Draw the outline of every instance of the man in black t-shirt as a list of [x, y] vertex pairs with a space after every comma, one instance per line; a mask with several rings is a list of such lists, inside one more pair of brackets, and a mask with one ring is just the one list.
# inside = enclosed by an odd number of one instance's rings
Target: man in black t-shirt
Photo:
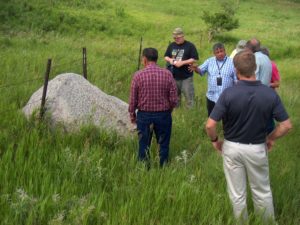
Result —
[[[283, 136], [288, 133], [292, 126], [287, 113], [277, 93], [272, 89], [264, 85], [260, 81], [255, 79], [255, 72], [256, 66], [254, 54], [250, 51], [245, 50], [238, 53], [234, 58], [234, 65], [236, 69], [239, 81], [235, 86], [227, 88], [223, 91], [207, 121], [206, 126], [207, 133], [210, 138], [214, 148], [223, 154], [223, 164], [229, 196], [232, 203], [235, 217], [242, 220], [247, 220], [247, 206], [246, 202], [247, 186], [247, 177], [249, 182], [255, 209], [255, 212], [261, 213], [265, 222], [274, 221], [274, 212], [272, 192], [270, 187], [268, 157], [267, 151], [274, 145], [275, 140]], [[275, 118], [279, 123], [273, 132], [267, 135], [266, 130], [270, 116]], [[224, 142], [218, 139], [216, 128], [219, 120], [223, 120], [224, 138]]]
[[187, 105], [190, 109], [193, 105], [194, 99], [193, 71], [189, 71], [188, 66], [192, 64], [199, 59], [197, 50], [195, 46], [190, 42], [185, 40], [183, 30], [180, 28], [176, 28], [173, 33], [174, 42], [170, 43], [165, 53], [165, 59], [167, 63], [167, 67], [172, 73], [177, 85], [178, 97], [178, 105], [179, 107], [182, 91], [185, 96], [187, 103]]

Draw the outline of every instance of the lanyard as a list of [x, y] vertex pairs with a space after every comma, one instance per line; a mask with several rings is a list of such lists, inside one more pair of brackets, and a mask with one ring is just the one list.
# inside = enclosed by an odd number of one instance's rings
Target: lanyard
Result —
[[216, 62], [218, 68], [219, 74], [220, 76], [221, 74], [221, 70], [225, 63], [227, 59], [227, 56], [225, 56], [225, 59], [220, 68], [217, 60], [216, 58]]

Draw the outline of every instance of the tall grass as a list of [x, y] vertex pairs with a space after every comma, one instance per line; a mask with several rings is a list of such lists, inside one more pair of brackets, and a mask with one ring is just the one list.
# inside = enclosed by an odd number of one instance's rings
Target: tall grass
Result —
[[[79, 133], [66, 133], [59, 128], [54, 129], [46, 123], [40, 123], [34, 120], [27, 121], [21, 113], [21, 109], [35, 90], [42, 86], [47, 58], [53, 58], [51, 78], [61, 73], [70, 72], [82, 73], [81, 62], [81, 47], [86, 46], [88, 53], [88, 79], [107, 93], [128, 102], [129, 88], [132, 75], [136, 71], [140, 37], [143, 36], [143, 47], [156, 47], [159, 51], [159, 65], [164, 66], [163, 55], [174, 28], [180, 26], [184, 27], [186, 39], [192, 41], [199, 50], [201, 63], [211, 55], [211, 45], [204, 34], [205, 27], [200, 18], [202, 10], [218, 10], [219, 1], [137, 1], [76, 0], [60, 1], [25, 1], [14, 0], [0, 3], [0, 48], [0, 117], [0, 224], [164, 224], [234, 224], [231, 206], [227, 195], [221, 157], [213, 151], [204, 131], [206, 116], [205, 104], [206, 78], [195, 75], [194, 79], [197, 99], [195, 107], [190, 111], [184, 108], [176, 109], [173, 114], [173, 130], [170, 148], [170, 163], [164, 169], [159, 169], [157, 157], [157, 146], [153, 140], [151, 151], [152, 164], [149, 172], [136, 158], [138, 144], [136, 137], [126, 139], [92, 126], [83, 127]], [[256, 35], [271, 51], [271, 57], [276, 61], [282, 76], [281, 86], [278, 91], [292, 119], [294, 129], [288, 136], [278, 141], [269, 156], [271, 181], [278, 224], [300, 224], [299, 206], [300, 202], [299, 156], [300, 143], [298, 139], [299, 134], [300, 82], [297, 74], [300, 69], [299, 46], [299, 14], [300, 4], [295, 1], [248, 1], [240, 1], [237, 13], [241, 25], [239, 29], [217, 36], [215, 41], [223, 41], [229, 54], [239, 39], [248, 39]], [[249, 194], [250, 224], [261, 224], [261, 220], [253, 215], [253, 208]]]

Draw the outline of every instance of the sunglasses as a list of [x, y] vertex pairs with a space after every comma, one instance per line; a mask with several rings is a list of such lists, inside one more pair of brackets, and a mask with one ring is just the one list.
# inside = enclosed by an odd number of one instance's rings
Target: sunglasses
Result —
[[179, 39], [185, 37], [183, 36], [173, 36], [173, 39]]

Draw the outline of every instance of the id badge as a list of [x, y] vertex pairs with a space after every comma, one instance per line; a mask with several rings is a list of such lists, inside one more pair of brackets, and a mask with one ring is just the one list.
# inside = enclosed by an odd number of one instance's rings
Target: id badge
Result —
[[222, 86], [222, 77], [218, 77], [216, 78], [217, 80], [217, 86]]

